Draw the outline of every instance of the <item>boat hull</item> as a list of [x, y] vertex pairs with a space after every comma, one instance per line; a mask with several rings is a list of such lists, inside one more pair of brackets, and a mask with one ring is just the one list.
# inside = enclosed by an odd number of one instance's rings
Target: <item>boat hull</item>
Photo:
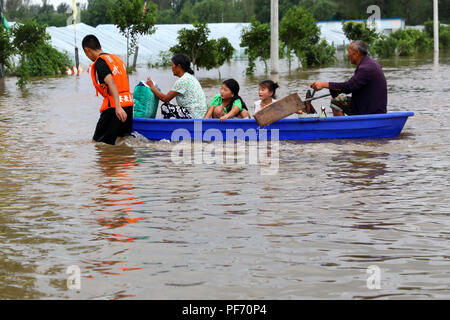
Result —
[[242, 140], [313, 140], [336, 139], [365, 139], [388, 138], [396, 137], [401, 133], [408, 118], [414, 116], [414, 112], [396, 112], [384, 114], [337, 117], [324, 117], [289, 119], [284, 119], [265, 127], [259, 127], [255, 119], [231, 119], [221, 122], [217, 119], [182, 119], [178, 120], [172, 119], [133, 119], [133, 131], [138, 133], [150, 140], [162, 140], [177, 141], [191, 139], [197, 139], [205, 141]]

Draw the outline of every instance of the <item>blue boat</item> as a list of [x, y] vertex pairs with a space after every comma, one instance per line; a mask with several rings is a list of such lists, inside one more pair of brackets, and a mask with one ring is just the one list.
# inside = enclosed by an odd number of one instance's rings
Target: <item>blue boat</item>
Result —
[[178, 120], [172, 119], [133, 119], [133, 130], [151, 140], [162, 140], [177, 141], [195, 139], [206, 141], [245, 140], [313, 140], [336, 139], [365, 139], [390, 138], [399, 136], [408, 118], [414, 116], [414, 112], [393, 112], [385, 114], [365, 115], [334, 117], [307, 117], [295, 119], [283, 119], [265, 127], [259, 127], [255, 119], [231, 119], [221, 122], [217, 119], [182, 119]]

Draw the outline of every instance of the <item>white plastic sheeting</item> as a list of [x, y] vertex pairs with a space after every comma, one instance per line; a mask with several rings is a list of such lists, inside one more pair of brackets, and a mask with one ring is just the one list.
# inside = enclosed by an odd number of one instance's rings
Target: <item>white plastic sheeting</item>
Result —
[[[175, 25], [156, 25], [156, 32], [150, 35], [139, 37], [138, 41], [139, 49], [137, 63], [139, 65], [146, 65], [151, 61], [157, 61], [161, 51], [167, 51], [173, 46], [177, 44], [178, 31], [183, 28], [193, 28], [193, 25], [185, 25], [177, 24]], [[126, 56], [127, 38], [120, 34], [119, 29], [113, 25], [100, 25], [95, 28], [84, 24], [76, 24], [76, 43], [79, 49], [80, 64], [87, 67], [91, 62], [84, 54], [81, 48], [81, 42], [84, 37], [89, 34], [93, 34], [97, 36], [104, 52], [119, 54], [124, 60]], [[225, 36], [236, 50], [236, 55], [243, 55], [243, 49], [239, 47], [240, 41], [240, 35], [243, 28], [249, 24], [244, 23], [220, 23], [207, 25], [210, 29], [210, 39], [217, 39]], [[58, 51], [67, 51], [69, 55], [74, 61], [75, 34], [74, 24], [66, 27], [51, 27], [47, 28], [47, 32], [51, 35], [51, 43]], [[130, 57], [131, 64], [133, 57]]]
[[[139, 65], [147, 65], [150, 61], [154, 62], [158, 60], [160, 52], [169, 50], [171, 47], [177, 44], [178, 31], [183, 28], [193, 28], [192, 25], [173, 24], [175, 25], [156, 25], [156, 31], [151, 35], [140, 37], [138, 41], [139, 49], [137, 63]], [[124, 60], [126, 56], [126, 38], [121, 35], [117, 27], [113, 25], [100, 25], [95, 28], [82, 23], [76, 25], [76, 44], [79, 49], [80, 64], [85, 68], [92, 62], [85, 56], [81, 46], [81, 42], [84, 37], [89, 34], [95, 34], [99, 39], [105, 52], [119, 54]], [[217, 39], [221, 37], [226, 37], [236, 50], [235, 56], [243, 56], [244, 49], [240, 47], [242, 29], [250, 24], [246, 23], [213, 23], [208, 25], [210, 32], [209, 39]], [[61, 52], [66, 51], [74, 61], [75, 34], [74, 25], [64, 27], [48, 27], [47, 31], [51, 36], [51, 42], [53, 46]], [[322, 32], [321, 36], [326, 39], [329, 43], [338, 46], [348, 42], [342, 30], [342, 25], [340, 21], [334, 21], [330, 22], [318, 22]], [[404, 19], [387, 19], [381, 20], [379, 32], [385, 32], [394, 31], [400, 28], [404, 28]], [[133, 57], [130, 57], [131, 64]]]

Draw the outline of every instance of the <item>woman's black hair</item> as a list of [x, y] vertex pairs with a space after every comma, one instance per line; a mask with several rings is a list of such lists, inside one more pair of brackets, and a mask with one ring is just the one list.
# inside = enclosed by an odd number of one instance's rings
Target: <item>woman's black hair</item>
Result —
[[259, 83], [259, 85], [260, 87], [264, 87], [268, 89], [273, 92], [272, 96], [270, 97], [275, 98], [276, 98], [276, 89], [280, 87], [279, 86], [278, 83], [273, 82], [275, 81], [270, 80], [266, 80]]
[[176, 66], [180, 65], [183, 70], [188, 73], [193, 75], [194, 73], [194, 72], [191, 68], [191, 61], [189, 57], [185, 54], [177, 54], [172, 57], [172, 61], [175, 65]]
[[226, 113], [230, 112], [233, 106], [235, 101], [240, 99], [241, 100], [243, 109], [247, 110], [248, 111], [247, 107], [244, 101], [239, 95], [240, 87], [237, 81], [233, 79], [228, 79], [223, 82], [230, 90], [234, 95], [230, 102], [225, 109], [226, 109]]

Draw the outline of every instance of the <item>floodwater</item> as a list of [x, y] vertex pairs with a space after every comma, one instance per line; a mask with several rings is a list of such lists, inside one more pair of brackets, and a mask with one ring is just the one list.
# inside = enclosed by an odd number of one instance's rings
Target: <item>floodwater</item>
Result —
[[[141, 138], [129, 139], [119, 147], [91, 143], [101, 100], [95, 95], [88, 75], [35, 80], [23, 91], [17, 90], [14, 77], [0, 81], [0, 298], [5, 299], [450, 299], [450, 144], [450, 55], [443, 55], [437, 65], [431, 56], [381, 61], [388, 78], [390, 111], [414, 111], [416, 115], [409, 119], [400, 137], [380, 140], [341, 140], [321, 142], [281, 142], [279, 148], [279, 167], [276, 175], [263, 175], [262, 165], [222, 164], [175, 164], [171, 157], [174, 144], [167, 142], [151, 142]], [[344, 81], [352, 75], [353, 67], [341, 62], [332, 67], [288, 72], [284, 67], [280, 77], [279, 97], [298, 90], [304, 97], [308, 84], [316, 80]], [[266, 77], [261, 69], [252, 77], [244, 76], [245, 62], [239, 61], [220, 69], [223, 77], [234, 77], [240, 81], [242, 96], [250, 106], [257, 98], [257, 83]], [[131, 86], [150, 75], [166, 92], [176, 79], [168, 69], [149, 70], [142, 68], [130, 78]], [[218, 71], [202, 71], [197, 74], [209, 99], [219, 92]], [[314, 102], [315, 107], [326, 106], [327, 100]], [[80, 283], [66, 281], [76, 278], [79, 270]]]

